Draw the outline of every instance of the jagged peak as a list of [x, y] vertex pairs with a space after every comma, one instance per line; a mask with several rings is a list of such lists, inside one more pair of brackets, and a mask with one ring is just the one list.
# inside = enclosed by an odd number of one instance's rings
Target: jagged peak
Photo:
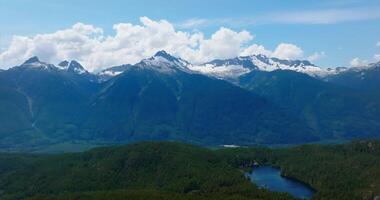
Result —
[[151, 58], [154, 59], [158, 57], [160, 57], [166, 59], [168, 61], [173, 62], [184, 61], [183, 59], [179, 58], [176, 57], [170, 54], [163, 50], [159, 51]]
[[335, 70], [327, 70], [319, 67], [306, 60], [290, 60], [282, 59], [261, 54], [256, 54], [258, 55], [240, 56], [234, 58], [226, 59], [216, 59], [210, 62], [195, 66], [191, 69], [199, 72], [216, 76], [220, 78], [237, 78], [243, 74], [248, 73], [255, 70], [263, 71], [286, 70], [290, 70], [298, 72], [305, 73], [312, 76], [318, 77], [325, 76], [332, 73], [335, 73]]
[[38, 57], [37, 56], [33, 56], [25, 61], [20, 67], [26, 67], [28, 68], [43, 69], [51, 70], [57, 67], [53, 66], [55, 65], [50, 64], [40, 61]]
[[71, 61], [70, 62], [68, 67], [68, 71], [71, 72], [75, 73], [80, 74], [88, 73], [84, 68], [78, 61], [74, 60], [73, 60]]
[[23, 65], [26, 64], [39, 63], [40, 61], [38, 57], [36, 56], [34, 56], [26, 60], [23, 64]]
[[57, 65], [64, 68], [65, 68], [69, 66], [69, 62], [66, 60], [65, 60], [61, 62]]
[[144, 69], [149, 69], [163, 73], [172, 73], [176, 72], [181, 71], [192, 73], [190, 69], [189, 70], [190, 63], [180, 58], [175, 57], [163, 50], [159, 51], [153, 56], [147, 59], [143, 59], [143, 60], [135, 65], [133, 66]]
[[159, 56], [162, 57], [167, 58], [165, 57], [172, 58], [173, 58], [173, 56], [165, 51], [166, 50], [161, 50], [157, 52], [156, 52], [154, 56], [155, 57]]
[[73, 69], [78, 68], [84, 69], [82, 65], [77, 61], [75, 60], [71, 60], [69, 64], [69, 69]]

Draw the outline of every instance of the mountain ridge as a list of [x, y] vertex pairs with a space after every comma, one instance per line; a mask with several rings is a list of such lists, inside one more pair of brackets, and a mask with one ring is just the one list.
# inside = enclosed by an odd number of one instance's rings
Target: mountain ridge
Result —
[[342, 73], [367, 70], [376, 67], [380, 62], [374, 63], [359, 67], [352, 67], [322, 68], [314, 64], [307, 60], [291, 60], [281, 59], [274, 57], [268, 57], [262, 54], [246, 56], [241, 56], [228, 59], [217, 59], [207, 62], [199, 64], [193, 64], [181, 58], [173, 56], [165, 51], [162, 50], [155, 53], [152, 57], [144, 59], [135, 64], [124, 64], [106, 68], [97, 73], [88, 72], [80, 63], [74, 60], [70, 61], [65, 60], [57, 64], [57, 66], [40, 61], [38, 57], [34, 56], [26, 60], [22, 65], [30, 65], [50, 68], [53, 67], [79, 74], [89, 74], [98, 76], [99, 81], [105, 81], [133, 67], [137, 67], [142, 68], [146, 67], [166, 73], [173, 72], [177, 70], [183, 70], [194, 73], [199, 73], [230, 81], [234, 81], [239, 77], [250, 72], [257, 71], [290, 70], [305, 74], [324, 80], [328, 80], [333, 77]]
[[[0, 131], [0, 148], [9, 149], [37, 149], [41, 146], [78, 141], [82, 143], [114, 143], [147, 140], [176, 140], [205, 145], [238, 144], [283, 144], [379, 137], [380, 127], [380, 104], [377, 100], [379, 95], [375, 92], [368, 92], [339, 85], [335, 83], [292, 70], [260, 71], [251, 62], [243, 63], [252, 70], [234, 79], [226, 79], [197, 72], [190, 63], [162, 51], [134, 65], [113, 66], [112, 71], [104, 71], [104, 77], [90, 73], [78, 73], [85, 68], [75, 61], [62, 61], [58, 67], [40, 61], [37, 57], [33, 57], [23, 64], [0, 73], [0, 112], [0, 120], [2, 124]], [[298, 66], [308, 64], [308, 62], [294, 62]]]

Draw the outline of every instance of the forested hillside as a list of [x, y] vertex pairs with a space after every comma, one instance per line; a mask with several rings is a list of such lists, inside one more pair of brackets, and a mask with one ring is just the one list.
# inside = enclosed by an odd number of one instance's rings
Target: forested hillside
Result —
[[160, 142], [146, 142], [117, 147], [104, 147], [81, 153], [56, 155], [0, 154], [0, 177], [1, 199], [9, 200], [18, 199], [117, 199], [219, 199], [293, 199], [289, 195], [271, 192], [258, 188], [244, 177], [244, 171], [251, 171], [254, 162], [264, 165], [271, 165], [281, 168], [283, 175], [303, 181], [313, 187], [317, 191], [313, 199], [366, 199], [371, 200], [380, 193], [380, 141], [362, 141], [340, 145], [307, 145], [288, 148], [273, 149], [265, 148], [244, 148], [212, 150], [185, 144]]

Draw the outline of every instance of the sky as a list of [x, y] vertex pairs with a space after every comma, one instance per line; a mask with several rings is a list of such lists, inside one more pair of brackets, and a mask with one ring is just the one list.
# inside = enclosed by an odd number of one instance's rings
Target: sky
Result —
[[27, 58], [35, 55], [47, 62], [55, 63], [65, 59], [69, 60], [74, 59], [80, 61], [89, 71], [98, 71], [107, 67], [128, 63], [135, 63], [144, 58], [152, 56], [157, 50], [165, 50], [172, 54], [183, 58], [195, 64], [217, 59], [256, 54], [262, 54], [287, 59], [307, 59], [322, 67], [357, 66], [380, 60], [380, 0], [291, 0], [287, 1], [279, 0], [260, 1], [256, 0], [193, 0], [189, 1], [179, 0], [110, 0], [106, 1], [78, 0], [0, 0], [0, 68], [7, 68], [20, 64]]

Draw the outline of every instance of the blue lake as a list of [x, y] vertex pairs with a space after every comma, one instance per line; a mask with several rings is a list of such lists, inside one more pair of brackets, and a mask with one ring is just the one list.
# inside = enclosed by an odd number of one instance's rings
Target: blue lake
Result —
[[255, 167], [252, 173], [248, 174], [250, 180], [260, 188], [265, 188], [271, 191], [280, 192], [286, 192], [295, 197], [301, 199], [311, 199], [315, 191], [310, 187], [298, 181], [284, 177], [280, 176], [280, 170], [276, 168], [268, 166], [263, 166], [261, 167]]

